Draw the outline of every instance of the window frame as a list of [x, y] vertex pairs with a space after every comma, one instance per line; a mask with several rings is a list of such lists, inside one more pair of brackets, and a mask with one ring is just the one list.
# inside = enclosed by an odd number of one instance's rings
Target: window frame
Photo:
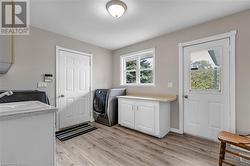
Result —
[[[155, 52], [155, 48], [151, 48], [149, 49], [143, 50], [126, 54], [120, 56], [120, 85], [123, 86], [155, 86]], [[128, 70], [126, 70], [126, 62], [131, 59], [132, 60], [136, 60], [136, 82], [134, 83], [127, 83], [126, 78], [126, 72], [127, 74]], [[150, 69], [140, 69], [140, 59], [147, 55], [148, 53], [152, 54], [152, 68]], [[140, 76], [140, 72], [145, 70], [152, 70], [153, 74], [153, 82], [151, 83], [141, 83]]]

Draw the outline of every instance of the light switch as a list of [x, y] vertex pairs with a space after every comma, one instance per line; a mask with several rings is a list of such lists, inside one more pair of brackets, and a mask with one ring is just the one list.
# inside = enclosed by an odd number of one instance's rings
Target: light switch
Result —
[[172, 88], [173, 87], [173, 83], [172, 82], [168, 82], [168, 88]]
[[38, 82], [37, 87], [40, 88], [47, 88], [47, 83], [45, 82]]

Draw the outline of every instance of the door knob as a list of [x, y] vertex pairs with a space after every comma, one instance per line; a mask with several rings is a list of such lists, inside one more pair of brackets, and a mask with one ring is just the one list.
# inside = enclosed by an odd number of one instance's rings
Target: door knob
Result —
[[61, 98], [65, 97], [63, 94], [58, 97]]
[[184, 95], [183, 97], [187, 99], [188, 97], [188, 95]]

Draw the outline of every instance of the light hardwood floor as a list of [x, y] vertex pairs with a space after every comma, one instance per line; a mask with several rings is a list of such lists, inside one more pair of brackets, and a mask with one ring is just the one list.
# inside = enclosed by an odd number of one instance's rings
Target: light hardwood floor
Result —
[[83, 166], [87, 165], [94, 166], [104, 166], [108, 165], [113, 166], [214, 166], [218, 165], [218, 160], [219, 144], [214, 142], [197, 138], [190, 136], [170, 133], [162, 139], [155, 138], [117, 125], [113, 127], [108, 127], [94, 123], [94, 125], [99, 128], [96, 130], [64, 142], [57, 140], [57, 166]]

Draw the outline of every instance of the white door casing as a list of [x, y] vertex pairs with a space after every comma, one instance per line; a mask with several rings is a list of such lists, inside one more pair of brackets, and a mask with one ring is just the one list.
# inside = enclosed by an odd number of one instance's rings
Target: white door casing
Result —
[[[231, 32], [210, 37], [189, 42], [179, 44], [179, 48], [180, 53], [179, 60], [180, 67], [179, 76], [180, 85], [179, 86], [179, 108], [180, 112], [179, 117], [180, 119], [179, 124], [179, 128], [178, 132], [181, 133], [185, 132], [187, 133], [206, 138], [216, 140], [217, 135], [220, 130], [226, 130], [235, 133], [235, 53], [235, 40], [236, 30]], [[197, 52], [212, 49], [217, 50], [219, 65], [221, 72], [221, 84], [220, 88], [212, 90], [202, 90], [192, 89], [191, 80], [190, 81], [192, 71], [190, 69], [191, 53], [193, 57]], [[188, 98], [184, 98], [187, 94]]]
[[63, 128], [81, 123], [86, 122], [91, 120], [91, 55], [89, 54], [79, 52], [67, 49], [60, 47], [56, 47], [57, 53], [57, 69], [56, 73], [57, 73], [56, 77], [57, 86], [56, 88], [57, 92], [56, 94], [57, 100], [56, 104], [59, 110], [58, 114], [57, 123], [58, 128]]

